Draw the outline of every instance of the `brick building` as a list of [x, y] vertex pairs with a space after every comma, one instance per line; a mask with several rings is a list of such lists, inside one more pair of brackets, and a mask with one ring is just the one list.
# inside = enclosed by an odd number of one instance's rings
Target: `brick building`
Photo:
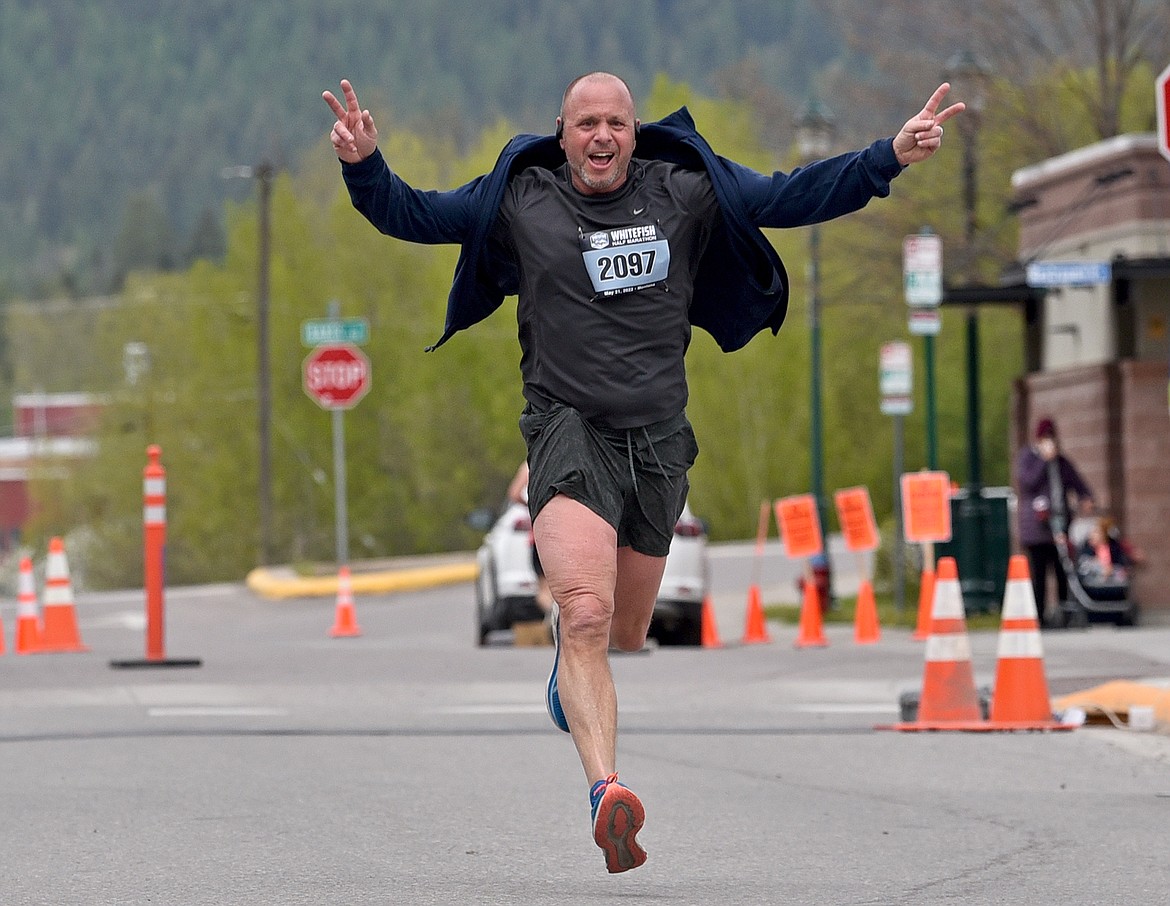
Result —
[[95, 447], [91, 437], [104, 402], [97, 396], [85, 393], [19, 393], [13, 397], [13, 436], [0, 438], [0, 553], [9, 550], [18, 542], [21, 530], [29, 518], [31, 505], [28, 489], [29, 475], [35, 470], [51, 469], [54, 465], [92, 455]]
[[1063, 451], [1072, 459], [1094, 491], [1099, 505], [1116, 519], [1124, 534], [1147, 554], [1147, 565], [1135, 573], [1134, 590], [1148, 620], [1170, 621], [1170, 421], [1168, 398], [1170, 350], [1170, 162], [1160, 156], [1154, 135], [1121, 135], [1015, 172], [1012, 182], [1014, 207], [1019, 211], [1021, 276], [1033, 287], [1043, 287], [1024, 302], [1028, 372], [1015, 382], [1011, 434], [1013, 452], [1030, 441], [1036, 420], [1049, 415], [1057, 421]]

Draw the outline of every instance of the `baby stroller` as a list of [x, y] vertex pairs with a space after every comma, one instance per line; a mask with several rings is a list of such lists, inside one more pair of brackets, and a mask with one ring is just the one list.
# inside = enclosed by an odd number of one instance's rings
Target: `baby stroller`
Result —
[[[1064, 534], [1066, 543], [1057, 545], [1062, 567], [1068, 582], [1068, 600], [1061, 603], [1060, 617], [1066, 626], [1086, 626], [1091, 622], [1111, 621], [1120, 626], [1135, 626], [1138, 620], [1139, 607], [1131, 588], [1131, 562], [1125, 552], [1125, 546], [1115, 530], [1094, 529], [1097, 519], [1076, 519], [1064, 530], [1060, 516], [1053, 519], [1053, 529]], [[1094, 553], [1104, 544], [1103, 558]]]

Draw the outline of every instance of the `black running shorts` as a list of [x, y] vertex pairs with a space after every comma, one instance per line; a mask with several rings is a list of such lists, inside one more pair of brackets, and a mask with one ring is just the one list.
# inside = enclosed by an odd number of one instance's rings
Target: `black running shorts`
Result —
[[647, 556], [666, 557], [689, 490], [688, 472], [698, 453], [697, 443], [691, 426], [684, 413], [644, 427], [628, 429], [599, 428], [589, 423], [572, 407], [556, 404], [540, 412], [527, 405], [520, 419], [520, 429], [528, 448], [529, 475], [528, 498], [532, 519], [559, 492], [587, 506], [616, 530], [618, 547], [628, 547]]

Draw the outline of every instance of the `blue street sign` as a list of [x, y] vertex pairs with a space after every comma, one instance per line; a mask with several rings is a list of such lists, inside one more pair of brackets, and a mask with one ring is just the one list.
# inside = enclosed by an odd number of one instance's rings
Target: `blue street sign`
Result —
[[1071, 287], [1084, 287], [1109, 284], [1112, 278], [1111, 265], [1109, 261], [1036, 261], [1028, 264], [1026, 268], [1026, 281], [1029, 286], [1040, 288]]

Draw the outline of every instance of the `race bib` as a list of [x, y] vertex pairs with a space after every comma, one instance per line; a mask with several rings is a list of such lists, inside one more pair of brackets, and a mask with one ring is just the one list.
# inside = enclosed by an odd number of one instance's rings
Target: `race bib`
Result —
[[583, 259], [597, 297], [612, 297], [644, 289], [665, 281], [669, 270], [670, 256], [669, 244], [656, 225], [651, 223], [604, 230], [581, 234], [580, 240]]

